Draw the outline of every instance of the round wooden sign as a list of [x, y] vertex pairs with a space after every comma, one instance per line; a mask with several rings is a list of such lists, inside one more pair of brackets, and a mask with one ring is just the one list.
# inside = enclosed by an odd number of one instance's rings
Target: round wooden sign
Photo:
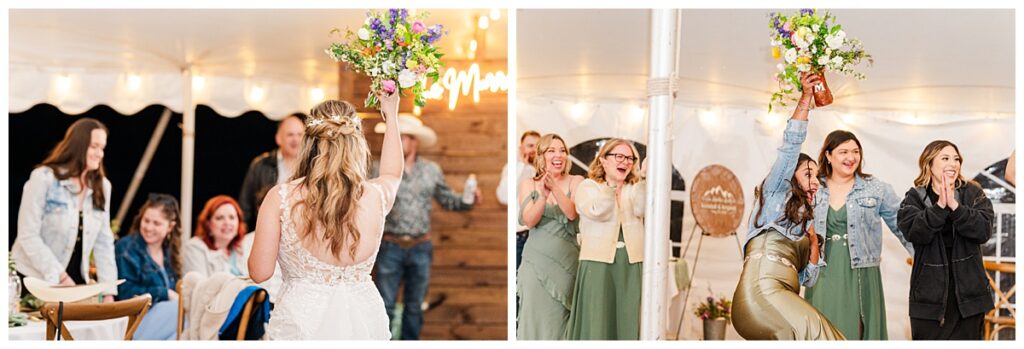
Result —
[[695, 177], [690, 195], [691, 207], [696, 222], [706, 234], [716, 237], [725, 237], [735, 233], [741, 222], [744, 210], [744, 198], [741, 185], [736, 176], [726, 167], [717, 164], [704, 167]]

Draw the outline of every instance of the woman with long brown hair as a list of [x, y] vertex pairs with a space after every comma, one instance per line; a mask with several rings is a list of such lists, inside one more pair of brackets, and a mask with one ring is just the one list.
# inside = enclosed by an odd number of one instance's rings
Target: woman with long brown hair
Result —
[[583, 177], [569, 174], [571, 167], [568, 149], [563, 139], [556, 134], [546, 134], [537, 143], [537, 154], [532, 165], [541, 170], [532, 178], [523, 180], [519, 185], [520, 212], [519, 222], [529, 228], [532, 238], [527, 241], [523, 249], [523, 259], [517, 275], [517, 294], [522, 301], [517, 316], [517, 340], [563, 340], [570, 310], [579, 254], [576, 236], [578, 232], [576, 207], [572, 199]]
[[576, 210], [580, 215], [580, 260], [573, 292], [573, 300], [566, 339], [577, 340], [639, 340], [640, 288], [642, 275], [645, 183], [642, 170], [638, 170], [639, 155], [633, 142], [623, 139], [610, 139], [603, 145], [590, 165], [588, 178], [579, 185], [575, 199]]
[[218, 272], [226, 272], [236, 276], [243, 277], [248, 275], [247, 266], [243, 256], [242, 241], [247, 231], [247, 227], [242, 220], [243, 214], [239, 203], [229, 196], [219, 195], [208, 200], [199, 215], [194, 235], [184, 246], [183, 273], [196, 272], [209, 276]]
[[[95, 259], [98, 282], [116, 281], [117, 269], [114, 256], [114, 239], [110, 224], [110, 209], [111, 184], [106, 178], [102, 162], [109, 132], [105, 126], [95, 119], [83, 118], [73, 123], [47, 158], [34, 170], [25, 185], [18, 215], [18, 234], [11, 252], [18, 271], [27, 276], [66, 286], [85, 284], [89, 282], [90, 254]], [[112, 301], [117, 288], [106, 291], [104, 301]]]
[[897, 216], [900, 200], [891, 185], [863, 171], [863, 149], [859, 140], [851, 131], [837, 130], [827, 135], [818, 157], [820, 189], [817, 193], [814, 209], [814, 225], [816, 231], [825, 233], [823, 256], [831, 266], [822, 270], [815, 286], [806, 288], [805, 298], [832, 322], [848, 339], [887, 340], [886, 309], [880, 268], [882, 247], [883, 221], [912, 256], [913, 247], [904, 237], [897, 225]]
[[799, 151], [806, 136], [813, 87], [821, 80], [816, 74], [804, 74], [801, 78], [803, 94], [784, 133], [783, 143], [778, 152], [778, 156], [768, 175], [755, 192], [757, 210], [750, 216], [749, 229], [743, 245], [744, 263], [734, 297], [732, 318], [736, 330], [743, 338], [760, 340], [775, 339], [804, 340], [831, 339], [845, 339], [829, 320], [799, 296], [800, 285], [813, 286], [820, 268], [824, 266], [824, 260], [819, 259], [820, 238], [813, 228], [813, 199], [818, 186], [817, 178], [818, 166], [811, 157]]
[[981, 340], [985, 313], [994, 307], [991, 289], [987, 281], [982, 259], [981, 246], [992, 237], [994, 214], [992, 204], [978, 184], [962, 177], [961, 167], [964, 160], [957, 146], [949, 141], [937, 140], [927, 145], [919, 158], [919, 174], [903, 200], [898, 215], [898, 225], [914, 247], [914, 261], [911, 273], [909, 307], [912, 338], [916, 340], [952, 339], [957, 340]]
[[179, 295], [175, 291], [177, 281], [181, 278], [182, 266], [180, 253], [181, 237], [181, 223], [179, 205], [175, 198], [166, 194], [151, 194], [134, 219], [130, 229], [130, 234], [119, 239], [115, 247], [119, 278], [126, 281], [118, 286], [119, 292], [117, 299], [122, 300], [145, 294], [151, 295], [153, 304], [136, 331], [134, 339], [173, 340], [177, 332], [175, 328]]
[[394, 203], [396, 192], [403, 174], [404, 160], [398, 120], [399, 95], [380, 95], [381, 111], [387, 125], [382, 146], [378, 178], [367, 179], [370, 154], [355, 107], [346, 101], [331, 100], [320, 103], [311, 110], [295, 172], [290, 180], [271, 189], [260, 207], [249, 265], [250, 276], [256, 282], [264, 282], [274, 273], [275, 263], [279, 261], [284, 280], [266, 334], [273, 339], [367, 339], [386, 340], [390, 338], [389, 321], [382, 298], [370, 276], [380, 246], [386, 216]]

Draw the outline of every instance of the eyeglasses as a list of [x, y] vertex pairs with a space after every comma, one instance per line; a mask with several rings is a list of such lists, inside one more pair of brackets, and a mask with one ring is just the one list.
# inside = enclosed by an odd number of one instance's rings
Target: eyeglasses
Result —
[[635, 162], [636, 158], [637, 157], [622, 154], [614, 153], [609, 153], [605, 155], [606, 157], [610, 156], [614, 156], [615, 161], [620, 162], [620, 163], [626, 160], [631, 163]]

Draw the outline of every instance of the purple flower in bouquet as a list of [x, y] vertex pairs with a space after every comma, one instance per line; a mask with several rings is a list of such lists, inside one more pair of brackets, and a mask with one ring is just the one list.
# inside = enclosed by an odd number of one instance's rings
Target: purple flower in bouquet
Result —
[[427, 29], [427, 34], [421, 37], [421, 41], [426, 43], [431, 44], [440, 39], [443, 34], [442, 30], [443, 28], [442, 24], [437, 24]]
[[812, 9], [801, 9], [800, 11], [800, 15], [812, 15], [814, 14], [814, 10]]

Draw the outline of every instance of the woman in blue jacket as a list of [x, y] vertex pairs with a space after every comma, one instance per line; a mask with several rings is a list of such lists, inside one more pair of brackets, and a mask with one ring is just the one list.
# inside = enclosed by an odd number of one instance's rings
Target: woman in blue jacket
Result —
[[819, 178], [821, 185], [814, 208], [814, 224], [816, 231], [825, 233], [823, 257], [831, 266], [820, 273], [817, 285], [806, 289], [805, 298], [820, 311], [849, 339], [887, 340], [885, 302], [879, 267], [882, 247], [882, 221], [912, 256], [913, 248], [896, 224], [900, 201], [892, 186], [863, 171], [863, 150], [857, 137], [849, 131], [835, 130], [826, 137], [818, 158], [820, 166]]
[[819, 258], [820, 239], [813, 228], [813, 198], [818, 186], [817, 177], [818, 166], [811, 157], [800, 152], [800, 147], [806, 138], [811, 92], [821, 79], [816, 74], [804, 74], [801, 78], [803, 94], [784, 133], [783, 144], [779, 149], [778, 156], [768, 175], [755, 193], [758, 208], [751, 217], [743, 248], [745, 260], [734, 296], [732, 319], [737, 333], [746, 339], [831, 340], [845, 338], [823, 315], [799, 296], [800, 285], [813, 286], [824, 261]]
[[181, 233], [180, 215], [177, 201], [174, 197], [164, 194], [151, 194], [135, 218], [130, 230], [131, 234], [120, 239], [115, 246], [119, 279], [126, 280], [118, 288], [118, 300], [127, 299], [144, 294], [151, 294], [154, 304], [146, 315], [135, 334], [135, 339], [174, 339], [178, 297], [175, 288], [177, 281], [181, 276], [181, 259], [180, 255]]

